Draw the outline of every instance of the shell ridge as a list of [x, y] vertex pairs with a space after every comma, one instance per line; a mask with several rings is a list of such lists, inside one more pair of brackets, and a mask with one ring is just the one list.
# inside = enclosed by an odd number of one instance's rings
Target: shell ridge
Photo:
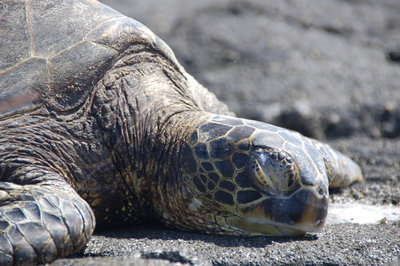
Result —
[[33, 34], [32, 24], [31, 7], [30, 2], [31, 1], [27, 0], [25, 2], [25, 13], [27, 22], [27, 26], [29, 38], [29, 43], [30, 41], [29, 48], [30, 49], [29, 53], [31, 56], [31, 57], [35, 55], [34, 35]]

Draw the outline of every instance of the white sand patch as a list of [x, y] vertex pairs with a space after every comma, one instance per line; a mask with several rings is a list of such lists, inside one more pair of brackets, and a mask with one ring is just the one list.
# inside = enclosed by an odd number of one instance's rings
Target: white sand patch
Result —
[[330, 204], [328, 212], [327, 224], [349, 223], [370, 224], [385, 223], [387, 222], [400, 221], [400, 207], [392, 206], [367, 205], [356, 203], [348, 203], [346, 204]]

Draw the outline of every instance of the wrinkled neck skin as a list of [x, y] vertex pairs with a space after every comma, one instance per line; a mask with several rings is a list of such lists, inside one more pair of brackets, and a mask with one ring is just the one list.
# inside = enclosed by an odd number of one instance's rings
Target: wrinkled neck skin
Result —
[[[99, 85], [93, 100], [93, 113], [103, 133], [103, 141], [111, 152], [116, 171], [117, 179], [122, 180], [122, 191], [126, 191], [126, 198], [122, 201], [127, 202], [124, 220], [128, 223], [137, 220], [142, 221], [157, 218], [165, 214], [164, 205], [170, 203], [172, 198], [178, 203], [181, 189], [176, 187], [181, 181], [179, 154], [183, 142], [193, 129], [197, 127], [200, 121], [211, 115], [203, 112], [194, 90], [187, 90], [189, 80], [181, 70], [159, 54], [143, 46], [138, 45], [126, 53], [105, 76]], [[100, 225], [103, 218], [100, 210]], [[108, 214], [104, 219], [110, 219]], [[117, 214], [121, 217], [124, 213]], [[176, 211], [172, 209], [167, 212]]]

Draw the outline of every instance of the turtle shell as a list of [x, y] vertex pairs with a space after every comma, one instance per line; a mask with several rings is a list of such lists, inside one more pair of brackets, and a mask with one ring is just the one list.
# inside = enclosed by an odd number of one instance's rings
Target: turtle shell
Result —
[[78, 108], [86, 99], [98, 81], [127, 48], [134, 44], [140, 43], [157, 50], [171, 61], [178, 68], [175, 57], [169, 47], [142, 24], [117, 12], [110, 8], [92, 0], [82, 1], [63, 1], [17, 1], [5, 4], [0, 4], [0, 16], [1, 20], [0, 29], [0, 118], [22, 112], [27, 112], [43, 105], [58, 112], [64, 112]]

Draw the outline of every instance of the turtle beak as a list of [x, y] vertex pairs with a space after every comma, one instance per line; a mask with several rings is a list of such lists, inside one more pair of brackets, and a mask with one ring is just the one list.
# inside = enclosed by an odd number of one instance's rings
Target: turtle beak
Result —
[[321, 230], [326, 221], [327, 216], [328, 212], [328, 193], [326, 188], [326, 193], [322, 193], [323, 189], [317, 186], [303, 189], [297, 192], [290, 197], [287, 202], [288, 206], [283, 209], [287, 212], [282, 214], [281, 221], [287, 221], [287, 223], [295, 225], [295, 227], [302, 228], [307, 232], [317, 232]]
[[326, 221], [328, 206], [328, 198], [327, 193], [322, 193], [318, 186], [304, 188], [294, 193], [288, 197], [280, 197], [266, 198], [253, 204], [247, 206], [241, 210], [242, 214], [238, 217], [227, 219], [227, 221], [231, 226], [238, 227], [244, 230], [258, 234], [285, 236], [301, 235], [307, 232], [315, 232], [320, 231]]

